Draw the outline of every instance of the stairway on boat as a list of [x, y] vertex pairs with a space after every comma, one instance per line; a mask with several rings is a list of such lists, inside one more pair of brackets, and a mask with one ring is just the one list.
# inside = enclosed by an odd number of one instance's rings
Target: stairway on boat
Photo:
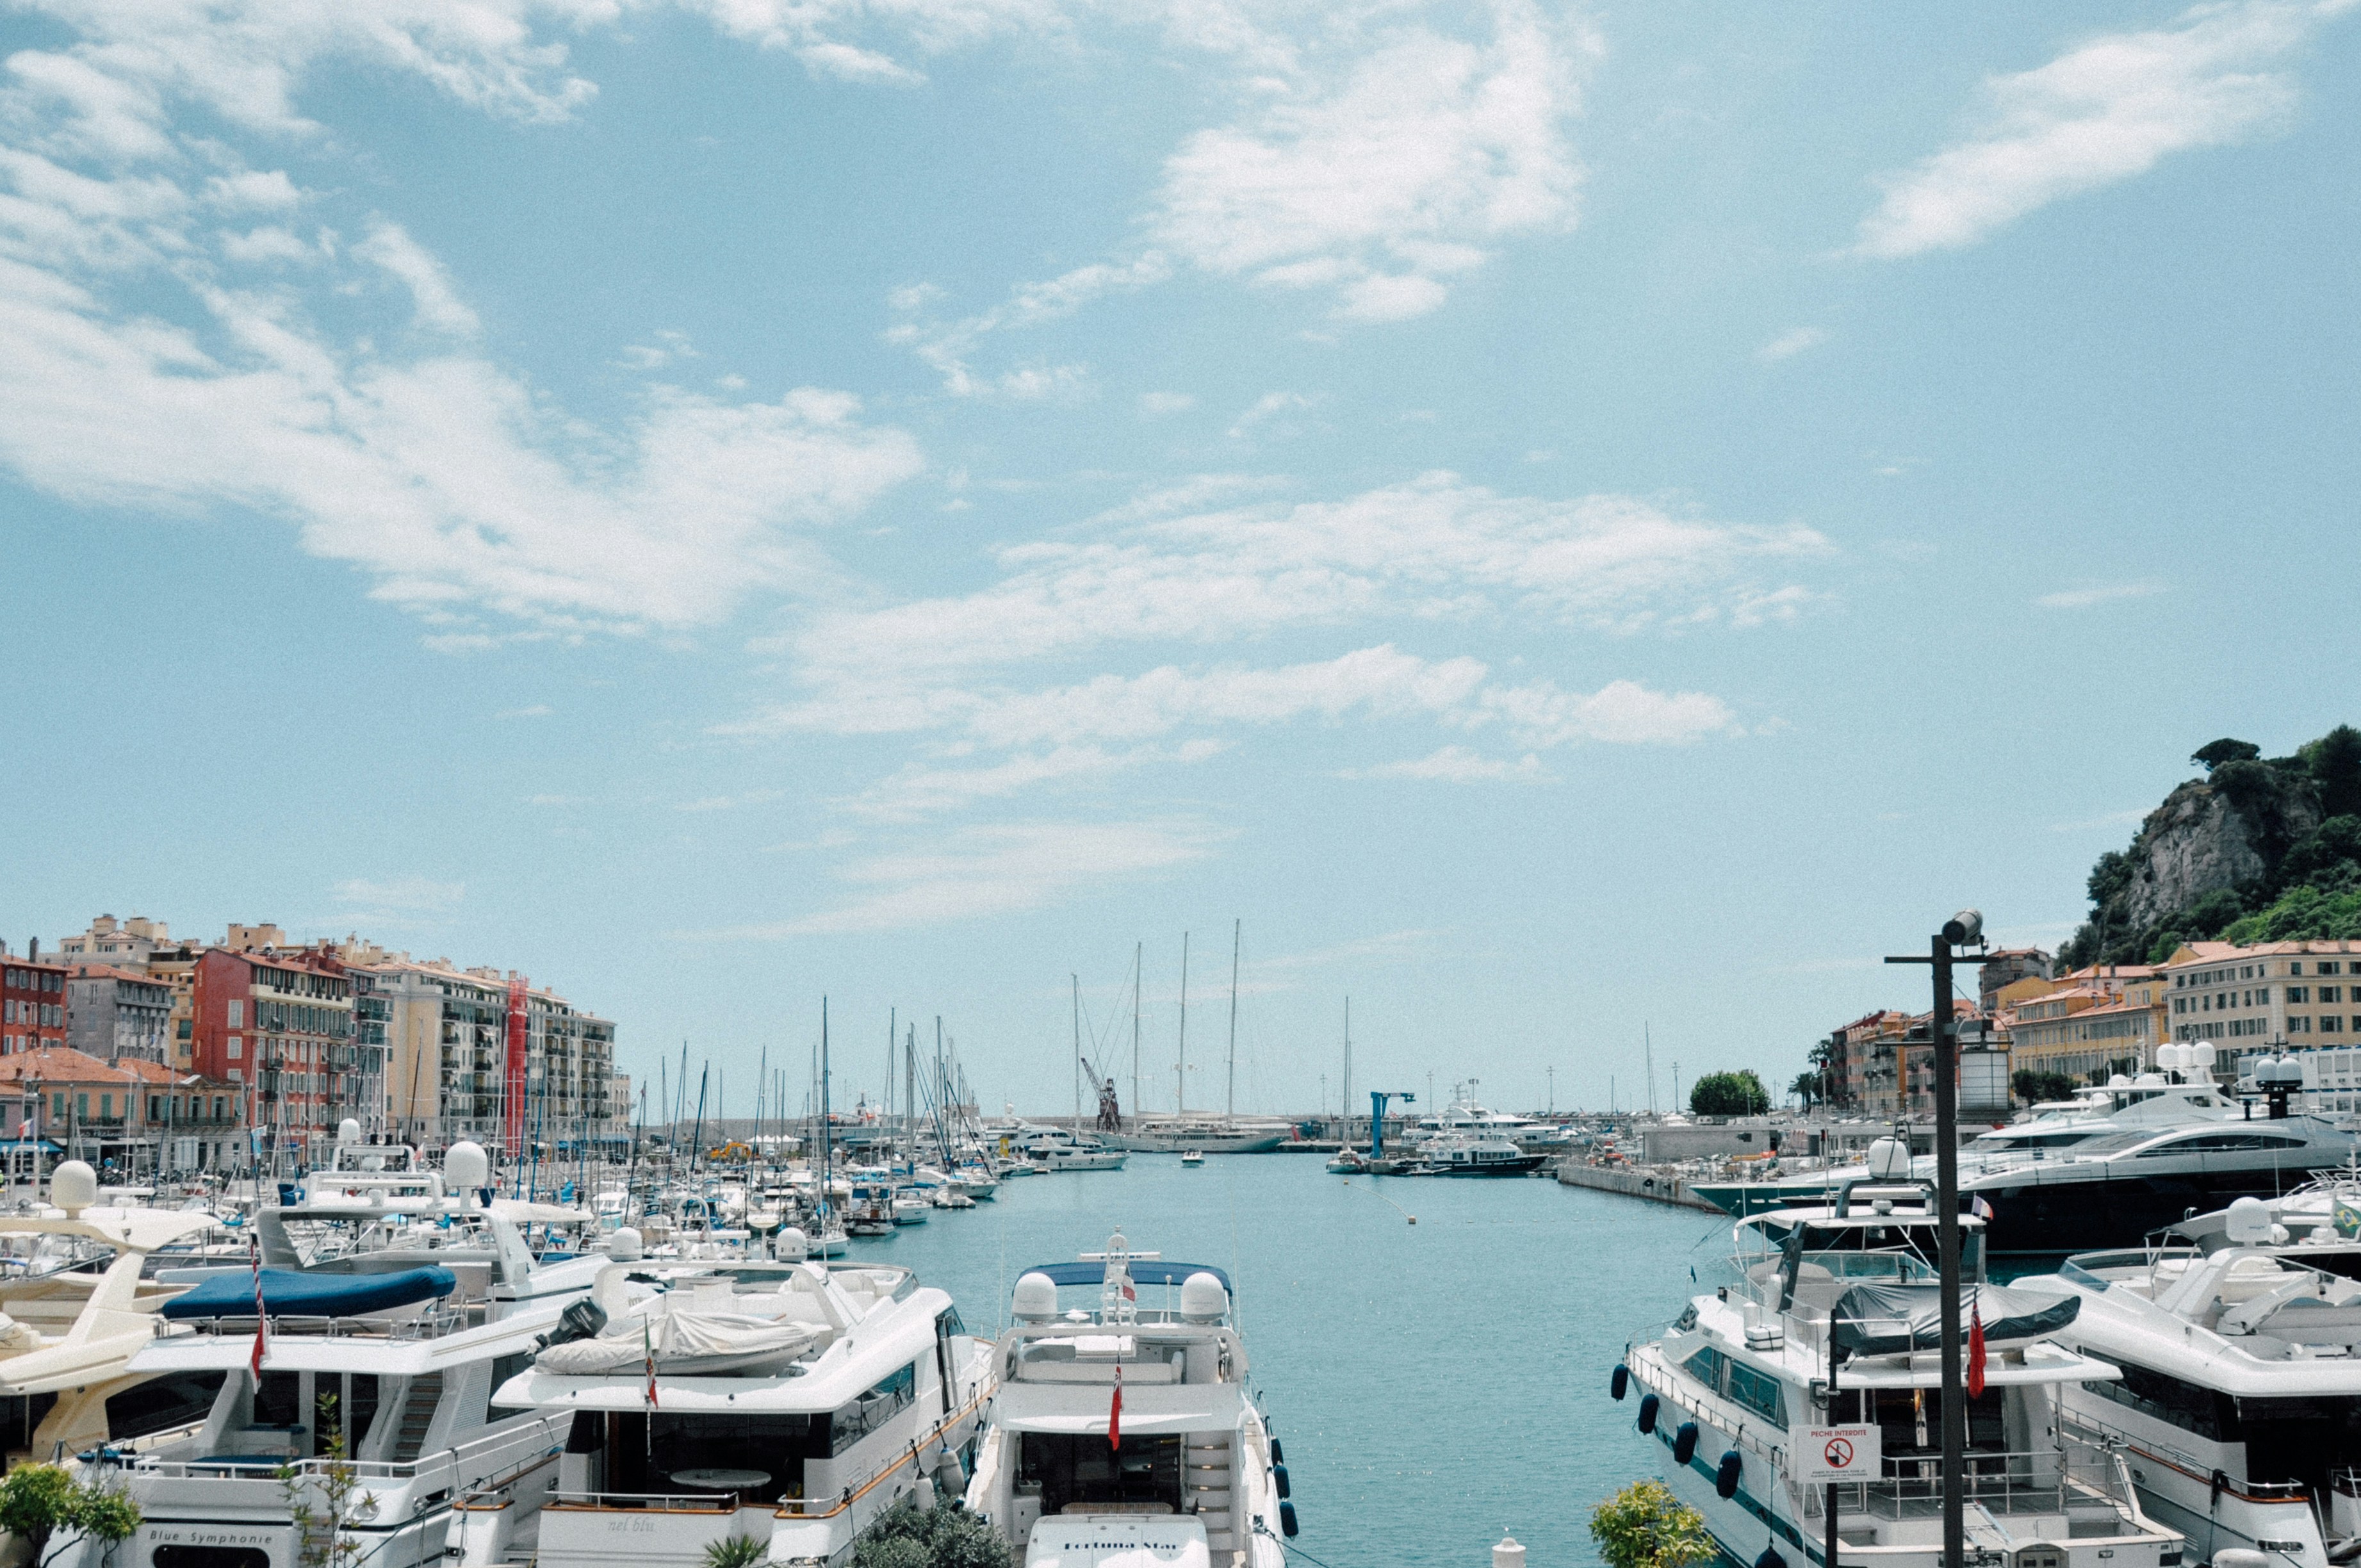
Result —
[[1200, 1517], [1207, 1531], [1209, 1551], [1218, 1555], [1240, 1550], [1235, 1524], [1235, 1472], [1232, 1451], [1233, 1436], [1226, 1434], [1190, 1434], [1184, 1443], [1184, 1508], [1188, 1513]]

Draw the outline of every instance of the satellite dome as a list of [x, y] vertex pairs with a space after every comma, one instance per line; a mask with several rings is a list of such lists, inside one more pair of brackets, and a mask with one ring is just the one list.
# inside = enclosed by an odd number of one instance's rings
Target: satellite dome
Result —
[[1198, 1322], [1216, 1321], [1227, 1312], [1229, 1302], [1228, 1294], [1218, 1277], [1209, 1272], [1201, 1271], [1191, 1275], [1181, 1284], [1180, 1312], [1184, 1321]]
[[479, 1188], [486, 1184], [489, 1174], [489, 1158], [482, 1146], [469, 1139], [452, 1145], [445, 1156], [444, 1169], [446, 1180], [452, 1187], [464, 1190]]
[[618, 1261], [637, 1261], [642, 1255], [642, 1236], [637, 1229], [626, 1226], [619, 1228], [609, 1239], [607, 1251], [609, 1257]]
[[2268, 1208], [2262, 1201], [2252, 1197], [2240, 1197], [2229, 1206], [2226, 1218], [2226, 1233], [2229, 1240], [2235, 1245], [2257, 1245], [2268, 1241], [2274, 1225]]
[[82, 1210], [96, 1205], [98, 1199], [98, 1187], [95, 1173], [89, 1164], [81, 1160], [67, 1160], [57, 1167], [51, 1178], [51, 1201], [71, 1218], [76, 1217]]
[[774, 1256], [779, 1261], [791, 1262], [802, 1262], [807, 1257], [809, 1249], [808, 1238], [806, 1233], [798, 1227], [789, 1226], [778, 1231], [773, 1241]]
[[1029, 1321], [1046, 1321], [1057, 1317], [1056, 1285], [1049, 1276], [1038, 1271], [1028, 1271], [1017, 1280], [1013, 1293], [1012, 1312], [1018, 1320]]

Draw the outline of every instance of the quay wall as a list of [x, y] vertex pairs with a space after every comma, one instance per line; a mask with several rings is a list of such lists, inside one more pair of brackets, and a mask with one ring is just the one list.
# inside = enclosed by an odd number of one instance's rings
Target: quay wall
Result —
[[1720, 1212], [1717, 1205], [1692, 1193], [1684, 1179], [1673, 1173], [1637, 1168], [1618, 1168], [1590, 1166], [1567, 1160], [1557, 1168], [1557, 1179], [1561, 1183], [1711, 1212]]

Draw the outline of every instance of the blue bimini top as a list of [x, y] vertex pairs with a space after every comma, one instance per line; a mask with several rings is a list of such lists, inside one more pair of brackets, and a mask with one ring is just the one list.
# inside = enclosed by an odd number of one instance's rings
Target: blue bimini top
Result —
[[[273, 1268], [260, 1270], [264, 1308], [271, 1316], [349, 1317], [447, 1296], [457, 1287], [455, 1275], [441, 1266], [425, 1266], [395, 1273], [364, 1276], [316, 1274]], [[163, 1305], [159, 1315], [170, 1320], [249, 1318], [255, 1316], [255, 1289], [252, 1273], [244, 1270], [216, 1275]]]
[[[1206, 1273], [1219, 1279], [1225, 1292], [1231, 1292], [1230, 1281], [1224, 1270], [1209, 1266], [1135, 1258], [1126, 1265], [1129, 1276], [1135, 1284], [1178, 1286], [1192, 1274]], [[1104, 1282], [1105, 1266], [1103, 1262], [1079, 1261], [1040, 1265], [1027, 1271], [1046, 1275], [1058, 1286], [1098, 1285]]]

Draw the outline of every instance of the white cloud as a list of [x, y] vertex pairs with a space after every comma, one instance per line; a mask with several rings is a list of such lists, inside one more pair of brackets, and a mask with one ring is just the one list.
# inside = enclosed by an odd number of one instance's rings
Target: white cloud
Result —
[[1755, 356], [1759, 362], [1768, 364], [1779, 362], [1812, 348], [1826, 341], [1827, 334], [1819, 327], [1805, 326], [1791, 330], [1767, 342], [1757, 350]]
[[474, 312], [459, 300], [441, 262], [416, 243], [401, 225], [380, 220], [372, 225], [369, 234], [353, 248], [355, 255], [378, 266], [402, 283], [412, 294], [418, 324], [455, 334], [473, 334], [478, 324]]
[[1549, 747], [1588, 741], [1627, 745], [1690, 743], [1714, 735], [1736, 732], [1736, 715], [1720, 699], [1697, 692], [1662, 693], [1629, 680], [1617, 680], [1593, 693], [1566, 692], [1545, 681], [1520, 686], [1486, 689], [1479, 702], [1484, 717], [1502, 719], [1523, 745]]
[[1324, 90], [1310, 80], [1289, 81], [1269, 104], [1238, 125], [1194, 133], [1169, 159], [1150, 226], [1159, 243], [1205, 269], [1276, 286], [1333, 290], [1338, 316], [1370, 321], [1394, 321], [1433, 311], [1448, 294], [1443, 280], [1484, 263], [1488, 246], [1511, 235], [1564, 229], [1573, 224], [1581, 173], [1563, 134], [1576, 104], [1572, 65], [1533, 6], [1510, 3], [1495, 7], [1495, 37], [1484, 47], [1409, 27], [1356, 60], [1341, 84]]
[[1447, 745], [1424, 757], [1342, 772], [1338, 776], [1355, 779], [1397, 778], [1458, 783], [1483, 782], [1540, 782], [1548, 778], [1537, 756], [1530, 753], [1515, 761], [1488, 757], [1458, 745]]
[[687, 935], [692, 938], [778, 939], [796, 936], [894, 931], [1033, 909], [1093, 887], [1173, 868], [1205, 857], [1227, 836], [1216, 829], [1192, 822], [1142, 822], [1040, 824], [972, 828], [955, 834], [938, 847], [884, 854], [855, 862], [836, 873], [857, 891], [833, 909], [791, 920]]
[[424, 914], [445, 912], [456, 906], [464, 899], [465, 883], [438, 881], [417, 875], [406, 875], [385, 880], [350, 879], [335, 883], [332, 893], [339, 904], [349, 907]]
[[2145, 173], [2173, 152], [2235, 143], [2279, 129], [2299, 94], [2292, 80], [2279, 70], [2324, 20], [2351, 7], [2352, 0], [2247, 0], [2192, 8], [2169, 27], [2098, 36], [2036, 70], [1989, 78], [1983, 85], [1989, 111], [1980, 131], [1887, 181], [1884, 201], [1861, 223], [1856, 250], [1866, 257], [1898, 258], [1967, 245], [2049, 203]]
[[909, 764], [855, 798], [840, 803], [854, 815], [884, 821], [907, 821], [963, 808], [978, 801], [1002, 799], [1064, 784], [1105, 777], [1157, 762], [1185, 764], [1206, 761], [1227, 748], [1222, 740], [1199, 738], [1173, 747], [1144, 746], [1113, 749], [1093, 744], [1060, 745], [977, 766]]
[[912, 70], [880, 52], [840, 42], [820, 42], [796, 49], [797, 57], [816, 74], [862, 83], [909, 86], [925, 82], [925, 73]]
[[1289, 412], [1312, 410], [1325, 400], [1322, 395], [1307, 396], [1290, 391], [1278, 390], [1265, 394], [1240, 414], [1226, 433], [1230, 440], [1245, 439], [1257, 427], [1277, 417]]
[[[955, 396], [1035, 399], [1070, 390], [1082, 383], [1085, 373], [1080, 366], [1026, 367], [996, 377], [976, 374], [969, 365], [984, 336], [996, 332], [1034, 327], [1065, 317], [1090, 302], [1111, 293], [1128, 292], [1163, 281], [1170, 275], [1170, 264], [1152, 249], [1125, 263], [1093, 263], [1047, 280], [1016, 286], [1005, 302], [979, 314], [949, 323], [900, 322], [886, 333], [887, 342], [908, 348], [942, 377], [945, 389]], [[922, 286], [894, 290], [888, 301], [898, 313], [914, 313], [940, 297], [940, 290]]]
[[621, 352], [621, 363], [633, 369], [653, 369], [676, 361], [699, 357], [699, 354], [686, 334], [674, 329], [661, 329], [652, 334], [652, 342], [627, 345]]
[[2157, 596], [2168, 591], [2167, 584], [2155, 580], [2097, 585], [2053, 592], [2037, 597], [2033, 602], [2041, 609], [2079, 609], [2115, 601]]

